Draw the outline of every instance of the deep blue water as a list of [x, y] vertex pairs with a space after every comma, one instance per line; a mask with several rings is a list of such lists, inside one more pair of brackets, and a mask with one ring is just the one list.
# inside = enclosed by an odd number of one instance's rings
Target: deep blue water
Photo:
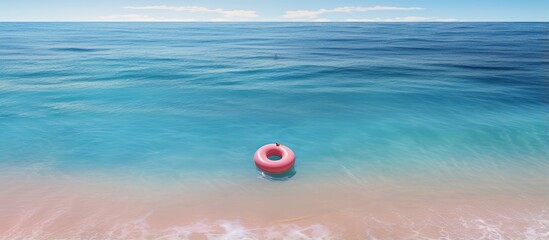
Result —
[[527, 177], [549, 171], [549, 84], [549, 23], [188, 23], [0, 23], [0, 171], [37, 171], [43, 174], [115, 173], [131, 178], [135, 175], [169, 179], [190, 177], [200, 179], [257, 178], [252, 153], [265, 143], [280, 142], [291, 147], [297, 155], [296, 175], [293, 180], [321, 177], [369, 176], [382, 178], [416, 174], [434, 176], [508, 174]]

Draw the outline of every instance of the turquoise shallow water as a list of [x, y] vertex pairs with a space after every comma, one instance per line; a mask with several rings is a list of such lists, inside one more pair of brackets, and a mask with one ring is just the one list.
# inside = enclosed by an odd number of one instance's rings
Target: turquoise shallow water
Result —
[[261, 145], [277, 141], [292, 147], [297, 155], [296, 176], [315, 178], [354, 176], [390, 177], [414, 174], [451, 176], [455, 174], [483, 175], [495, 172], [522, 175], [543, 173], [549, 171], [548, 124], [548, 23], [368, 23], [222, 23], [0, 23], [0, 161], [3, 171], [31, 168], [44, 174], [91, 174], [108, 172], [130, 177], [136, 174], [170, 181], [187, 177], [206, 180], [220, 180], [231, 178], [255, 179], [257, 175], [252, 159], [254, 151]]

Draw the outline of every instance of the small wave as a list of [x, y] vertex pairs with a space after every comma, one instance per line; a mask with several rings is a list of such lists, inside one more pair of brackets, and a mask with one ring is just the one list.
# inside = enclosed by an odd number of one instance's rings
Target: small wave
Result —
[[52, 48], [49, 50], [64, 52], [95, 52], [104, 50], [105, 49], [89, 48], [80, 48], [70, 47], [68, 48]]
[[195, 237], [210, 239], [222, 239], [226, 240], [237, 239], [301, 239], [340, 239], [340, 235], [332, 232], [325, 226], [318, 224], [303, 227], [291, 224], [282, 224], [264, 228], [250, 228], [243, 225], [238, 221], [219, 220], [214, 222], [202, 221], [193, 224], [169, 227], [159, 231], [153, 230], [146, 221], [146, 217], [129, 223], [113, 227], [111, 231], [107, 235], [109, 239], [183, 239], [187, 239]]
[[432, 65], [438, 66], [449, 67], [462, 69], [469, 70], [477, 70], [498, 71], [505, 71], [516, 70], [520, 68], [510, 66], [506, 66], [498, 65], [497, 66], [493, 65], [483, 65], [463, 64], [434, 64]]

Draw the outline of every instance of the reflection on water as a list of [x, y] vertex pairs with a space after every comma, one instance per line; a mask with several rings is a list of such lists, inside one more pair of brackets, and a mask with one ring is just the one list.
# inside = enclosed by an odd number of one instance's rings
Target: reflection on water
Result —
[[288, 171], [283, 173], [277, 174], [273, 174], [265, 172], [258, 168], [257, 169], [258, 172], [261, 177], [268, 180], [275, 181], [286, 181], [291, 179], [296, 173], [295, 166]]

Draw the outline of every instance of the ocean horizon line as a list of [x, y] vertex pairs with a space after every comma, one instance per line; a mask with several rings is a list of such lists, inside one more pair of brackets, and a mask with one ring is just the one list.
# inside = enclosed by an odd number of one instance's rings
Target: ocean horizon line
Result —
[[389, 24], [402, 23], [549, 23], [549, 21], [469, 21], [465, 20], [445, 21], [97, 21], [92, 21], [0, 21], [0, 23], [212, 23], [216, 24], [233, 23], [324, 23], [380, 23], [385, 23]]

